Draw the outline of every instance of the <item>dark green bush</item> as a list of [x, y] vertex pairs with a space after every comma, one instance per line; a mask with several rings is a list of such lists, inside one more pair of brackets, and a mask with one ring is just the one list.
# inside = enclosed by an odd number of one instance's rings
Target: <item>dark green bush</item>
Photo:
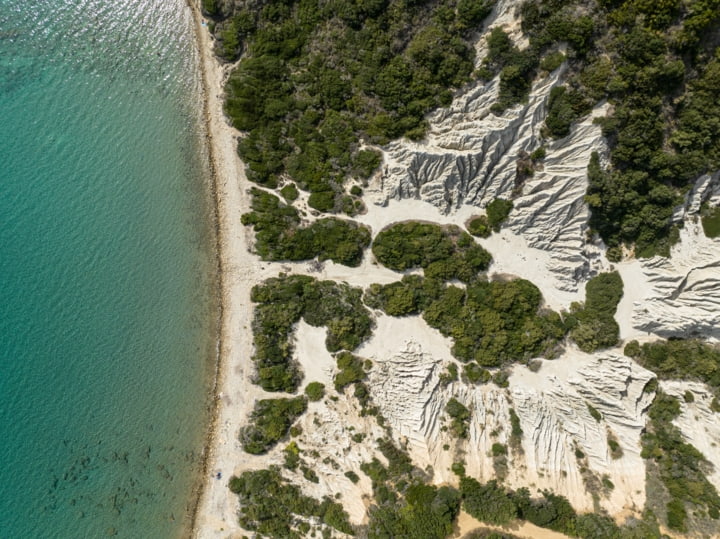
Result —
[[507, 218], [513, 207], [512, 201], [498, 198], [490, 202], [486, 207], [488, 224], [494, 232], [499, 232], [502, 224]]
[[716, 207], [714, 208], [704, 208], [701, 214], [701, 221], [704, 232], [707, 237], [712, 238], [720, 237], [720, 207]]
[[335, 191], [320, 191], [311, 193], [308, 199], [308, 204], [310, 207], [319, 211], [325, 212], [333, 210], [335, 203]]
[[706, 343], [697, 339], [672, 339], [674, 340], [652, 342], [639, 345], [636, 341], [632, 341], [625, 347], [625, 353], [634, 359], [644, 367], [654, 372], [661, 379], [695, 380], [708, 384], [716, 393], [720, 388], [720, 347]]
[[571, 337], [584, 352], [592, 352], [598, 349], [616, 345], [619, 340], [619, 327], [614, 317], [618, 305], [623, 295], [623, 283], [619, 273], [615, 271], [601, 274], [588, 281], [586, 288], [586, 300], [584, 306], [575, 306], [572, 313], [578, 324], [570, 333]]
[[260, 189], [253, 188], [251, 192], [252, 196], [252, 212], [242, 215], [243, 224], [253, 226], [256, 233], [255, 251], [264, 259], [276, 261], [285, 260], [295, 261], [312, 259], [317, 257], [321, 260], [329, 259], [341, 264], [353, 267], [360, 264], [364, 250], [370, 244], [370, 234], [368, 228], [354, 222], [335, 218], [322, 218], [305, 227], [301, 227], [298, 211], [294, 208], [280, 202], [279, 198]]
[[463, 508], [472, 516], [483, 522], [498, 525], [506, 525], [518, 517], [517, 505], [507, 491], [495, 481], [490, 481], [484, 485], [480, 484], [477, 480], [466, 476], [460, 478], [460, 489], [463, 501]]
[[402, 316], [420, 313], [433, 301], [439, 297], [442, 287], [441, 283], [433, 279], [425, 279], [416, 275], [405, 275], [401, 281], [386, 285], [372, 284], [365, 295], [364, 300], [369, 307], [380, 309], [392, 316]]
[[402, 271], [415, 268], [424, 268], [426, 276], [440, 280], [458, 279], [465, 282], [471, 281], [482, 271], [486, 270], [492, 259], [490, 254], [474, 242], [470, 236], [454, 225], [444, 226], [414, 221], [409, 221], [392, 225], [382, 230], [373, 241], [372, 250], [378, 261], [388, 268], [398, 271]]
[[307, 399], [302, 397], [291, 399], [265, 399], [256, 402], [253, 411], [250, 416], [250, 424], [241, 430], [240, 439], [246, 452], [253, 454], [261, 454], [266, 452], [270, 449], [280, 440], [286, 436], [290, 427], [297, 417], [304, 413], [307, 407]]
[[351, 482], [356, 483], [360, 480], [359, 476], [354, 472], [353, 471], [349, 471], [344, 474]]
[[438, 298], [424, 310], [423, 317], [428, 324], [454, 340], [452, 351], [457, 358], [465, 362], [475, 360], [483, 367], [496, 367], [506, 363], [542, 356], [551, 356], [566, 332], [558, 313], [540, 311], [541, 297], [540, 291], [529, 281], [517, 279], [509, 281], [477, 281], [468, 285], [465, 290], [452, 286], [447, 286]]
[[560, 51], [556, 51], [547, 55], [543, 57], [540, 63], [541, 69], [551, 72], [558, 68], [564, 62], [566, 58], [564, 54]]
[[602, 416], [600, 412], [598, 410], [588, 403], [586, 403], [588, 410], [593, 418], [598, 422], [602, 421]]
[[309, 401], [313, 402], [320, 401], [324, 397], [325, 393], [325, 387], [323, 383], [317, 382], [312, 382], [307, 385], [305, 389], [305, 393]]
[[568, 88], [564, 86], [556, 86], [551, 90], [548, 103], [548, 113], [545, 122], [546, 127], [552, 136], [556, 138], [562, 138], [569, 134], [571, 125], [583, 116], [587, 115], [591, 111], [592, 103], [586, 99], [582, 92]]
[[296, 187], [293, 183], [289, 183], [283, 187], [280, 191], [280, 193], [285, 200], [289, 202], [295, 201], [299, 197], [299, 193]]
[[393, 504], [384, 504], [371, 508], [368, 529], [369, 537], [375, 539], [393, 537], [414, 537], [432, 539], [443, 539], [451, 534], [453, 530], [453, 524], [460, 508], [460, 495], [457, 490], [447, 486], [439, 487], [418, 483], [410, 485], [406, 490], [404, 500]]
[[447, 370], [443, 373], [440, 374], [439, 379], [441, 385], [446, 386], [453, 382], [456, 382], [458, 379], [458, 371], [456, 363], [451, 363], [447, 365]]
[[340, 370], [335, 376], [334, 382], [336, 391], [340, 392], [346, 387], [351, 384], [362, 381], [366, 378], [366, 374], [363, 368], [363, 363], [361, 359], [348, 352], [341, 352], [336, 356], [337, 365]]
[[490, 381], [491, 377], [491, 373], [487, 370], [481, 367], [475, 363], [469, 363], [463, 366], [463, 379], [465, 379], [471, 383], [476, 384], [484, 384]]
[[468, 232], [474, 236], [485, 238], [489, 237], [492, 232], [492, 228], [489, 224], [487, 216], [483, 215], [483, 216], [474, 217], [468, 222], [467, 227]]

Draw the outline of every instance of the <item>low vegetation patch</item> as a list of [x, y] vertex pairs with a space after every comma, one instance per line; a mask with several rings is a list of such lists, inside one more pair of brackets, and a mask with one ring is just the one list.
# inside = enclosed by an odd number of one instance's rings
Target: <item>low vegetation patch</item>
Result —
[[426, 277], [445, 281], [455, 279], [465, 282], [475, 279], [479, 273], [487, 269], [492, 259], [491, 255], [474, 241], [472, 237], [454, 225], [441, 226], [436, 224], [413, 221], [394, 224], [384, 229], [375, 238], [372, 245], [372, 252], [381, 264], [396, 271], [403, 271], [416, 268], [423, 268]]
[[454, 398], [451, 398], [448, 402], [445, 408], [446, 413], [451, 419], [450, 429], [456, 437], [463, 439], [467, 438], [468, 434], [469, 424], [471, 417], [471, 412], [461, 403]]
[[586, 300], [584, 305], [572, 304], [569, 323], [575, 326], [570, 333], [570, 337], [575, 341], [580, 349], [589, 353], [599, 349], [613, 346], [619, 343], [619, 327], [614, 317], [618, 305], [623, 295], [623, 283], [619, 273], [615, 272], [603, 273], [591, 279], [586, 286]]
[[486, 207], [488, 226], [495, 232], [499, 232], [502, 225], [509, 215], [513, 207], [513, 201], [497, 198], [490, 202]]
[[392, 316], [418, 315], [441, 295], [443, 284], [436, 279], [429, 279], [416, 275], [406, 275], [400, 281], [386, 285], [372, 284], [366, 292], [364, 298], [365, 303], [371, 308], [379, 309]]
[[471, 235], [483, 238], [488, 238], [492, 233], [492, 228], [489, 223], [488, 219], [486, 215], [482, 215], [480, 216], [474, 217], [468, 221], [467, 226], [467, 230]]
[[[454, 356], [465, 362], [476, 361], [481, 367], [498, 367], [505, 364], [537, 357], [554, 357], [566, 332], [565, 324], [558, 313], [540, 308], [542, 297], [538, 288], [527, 280], [491, 281], [477, 279], [467, 284], [465, 289], [450, 285], [443, 285], [438, 280], [423, 278], [419, 276], [406, 276], [399, 282], [383, 285], [373, 284], [366, 293], [365, 300], [369, 306], [381, 309], [393, 316], [421, 314], [426, 322], [454, 341], [452, 351]], [[469, 378], [483, 373], [472, 367], [468, 367]], [[504, 381], [498, 377], [498, 385], [504, 385]]]
[[465, 289], [452, 286], [445, 287], [439, 297], [424, 310], [423, 317], [428, 324], [454, 340], [452, 354], [463, 362], [475, 361], [482, 367], [498, 367], [505, 364], [541, 356], [552, 357], [565, 334], [565, 330], [560, 315], [551, 311], [541, 311], [540, 306], [542, 297], [540, 291], [531, 282], [521, 279], [506, 281], [493, 281], [479, 280], [467, 285]]
[[272, 399], [264, 399], [256, 402], [249, 419], [249, 424], [243, 428], [240, 434], [240, 439], [246, 452], [252, 454], [261, 454], [266, 452], [287, 435], [292, 423], [307, 410], [307, 400], [304, 396], [291, 399], [286, 398]]
[[326, 345], [329, 351], [352, 350], [371, 335], [372, 321], [369, 311], [361, 303], [361, 290], [331, 281], [321, 281], [305, 276], [279, 276], [252, 288], [251, 298], [256, 304], [253, 325], [255, 352], [253, 358], [257, 367], [256, 381], [264, 390], [293, 392], [298, 388], [301, 378], [299, 368], [292, 359], [293, 347], [290, 338], [295, 324], [301, 319], [314, 327], [327, 326]]
[[309, 401], [314, 402], [320, 401], [324, 397], [325, 393], [325, 387], [323, 383], [317, 382], [312, 382], [307, 385], [305, 389], [305, 393]]
[[443, 539], [452, 533], [453, 525], [460, 508], [460, 493], [452, 487], [438, 487], [425, 483], [429, 478], [420, 470], [415, 467], [406, 452], [386, 439], [378, 439], [378, 447], [388, 461], [388, 467], [384, 466], [376, 459], [361, 466], [362, 471], [372, 479], [374, 505], [369, 509], [368, 537], [377, 539], [391, 537], [419, 537], [431, 539]]
[[253, 211], [242, 216], [243, 224], [252, 226], [256, 234], [254, 248], [262, 259], [273, 261], [297, 261], [317, 258], [322, 261], [328, 259], [347, 266], [354, 267], [360, 265], [364, 250], [370, 245], [370, 233], [368, 228], [354, 222], [333, 217], [319, 219], [306, 226], [301, 226], [299, 213], [294, 207], [282, 203], [278, 197], [260, 189], [254, 188], [251, 191]]
[[232, 477], [229, 483], [230, 490], [239, 496], [241, 511], [239, 520], [242, 527], [263, 536], [296, 539], [305, 538], [310, 530], [308, 523], [310, 518], [317, 518], [323, 528], [328, 527], [353, 536], [354, 531], [348, 520], [348, 516], [340, 504], [326, 496], [322, 501], [303, 495], [299, 487], [285, 481], [276, 466], [268, 469], [245, 472], [238, 477]]
[[708, 344], [698, 339], [675, 339], [641, 344], [636, 341], [629, 342], [625, 348], [625, 354], [633, 358], [644, 367], [652, 371], [661, 379], [692, 380], [708, 384], [717, 394], [720, 389], [720, 346]]
[[366, 374], [363, 368], [363, 361], [359, 358], [348, 352], [340, 352], [336, 358], [337, 364], [339, 371], [335, 376], [334, 382], [336, 391], [340, 392], [346, 387], [351, 384], [365, 380]]
[[461, 475], [460, 486], [464, 510], [480, 521], [495, 525], [507, 526], [517, 519], [529, 521], [537, 526], [584, 539], [621, 539], [639, 537], [646, 539], [660, 539], [661, 535], [653, 517], [649, 514], [644, 521], [630, 519], [620, 528], [611, 517], [591, 513], [578, 515], [565, 497], [546, 491], [542, 492], [540, 497], [531, 497], [528, 489], [524, 488], [513, 491], [504, 487], [494, 480], [483, 484], [472, 478]]
[[709, 238], [715, 238], [720, 237], [720, 207], [713, 208], [704, 208], [701, 212], [701, 219], [702, 225], [705, 235]]

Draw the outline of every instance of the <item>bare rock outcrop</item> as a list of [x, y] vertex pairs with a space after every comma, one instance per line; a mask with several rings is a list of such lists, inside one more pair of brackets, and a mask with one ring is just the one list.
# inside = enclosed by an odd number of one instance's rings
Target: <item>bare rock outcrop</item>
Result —
[[720, 340], [720, 296], [717, 292], [720, 288], [720, 240], [705, 238], [700, 223], [687, 220], [681, 234], [681, 241], [674, 247], [670, 258], [657, 257], [633, 262], [641, 268], [643, 293], [634, 301], [631, 324], [637, 331], [650, 333], [663, 337], [687, 337], [702, 336]]

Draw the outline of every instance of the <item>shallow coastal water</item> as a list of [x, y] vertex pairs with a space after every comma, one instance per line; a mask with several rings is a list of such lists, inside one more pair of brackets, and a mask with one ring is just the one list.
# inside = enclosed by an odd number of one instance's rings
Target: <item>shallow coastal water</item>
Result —
[[190, 13], [183, 0], [55, 0], [5, 0], [0, 5], [0, 432], [2, 455], [0, 478], [0, 537], [173, 537], [181, 534], [197, 475], [207, 420], [207, 390], [214, 362], [213, 252], [206, 181], [207, 169], [200, 142], [199, 87]]

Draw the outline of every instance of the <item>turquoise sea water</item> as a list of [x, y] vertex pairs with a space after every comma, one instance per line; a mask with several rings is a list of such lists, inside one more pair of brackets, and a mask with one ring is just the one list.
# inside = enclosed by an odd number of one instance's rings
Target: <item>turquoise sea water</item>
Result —
[[207, 389], [214, 359], [213, 257], [204, 157], [200, 144], [197, 70], [190, 14], [183, 0], [0, 0], [0, 457], [0, 538], [171, 537], [180, 535], [198, 471], [207, 417]]

